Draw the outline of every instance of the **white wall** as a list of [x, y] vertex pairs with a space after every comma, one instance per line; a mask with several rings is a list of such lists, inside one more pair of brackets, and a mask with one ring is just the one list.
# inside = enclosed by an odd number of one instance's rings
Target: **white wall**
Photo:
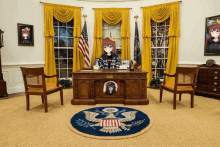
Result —
[[[131, 7], [130, 14], [130, 22], [131, 36], [130, 40], [131, 52], [131, 57], [133, 57], [134, 29], [134, 16], [137, 15], [139, 16], [138, 22], [140, 38], [140, 44], [142, 48], [142, 11], [141, 7], [165, 3], [171, 2], [175, 2], [175, 0], [159, 0], [155, 1], [151, 0], [134, 1], [126, 2], [90, 2], [71, 0], [0, 0], [0, 29], [5, 30], [4, 37], [4, 46], [2, 49], [2, 57], [3, 71], [5, 71], [4, 66], [28, 64], [44, 64], [44, 38], [43, 34], [44, 30], [44, 20], [43, 5], [39, 3], [41, 1], [51, 3], [68, 5], [84, 7], [82, 10], [82, 15], [85, 14], [87, 15], [88, 32], [90, 52], [90, 56], [92, 56], [93, 44], [94, 16], [94, 10], [91, 8], [106, 8], [115, 7], [122, 8]], [[220, 15], [220, 0], [181, 0], [183, 1], [180, 5], [180, 23], [181, 33], [179, 41], [179, 64], [203, 64], [208, 59], [214, 59], [220, 65], [220, 57], [216, 56], [204, 56], [205, 25], [205, 18], [211, 16]], [[17, 35], [17, 23], [21, 23], [34, 25], [34, 47], [30, 47], [18, 46]], [[83, 18], [82, 20], [82, 26], [83, 24]]]

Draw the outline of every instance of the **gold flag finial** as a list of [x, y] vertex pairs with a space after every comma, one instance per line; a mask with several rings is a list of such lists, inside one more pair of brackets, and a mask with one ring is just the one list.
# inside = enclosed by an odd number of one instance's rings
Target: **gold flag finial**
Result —
[[88, 16], [84, 14], [82, 17], [84, 17], [84, 22], [86, 22], [86, 17]]
[[137, 18], [139, 18], [137, 14], [135, 17], [134, 15], [134, 17], [137, 23]]

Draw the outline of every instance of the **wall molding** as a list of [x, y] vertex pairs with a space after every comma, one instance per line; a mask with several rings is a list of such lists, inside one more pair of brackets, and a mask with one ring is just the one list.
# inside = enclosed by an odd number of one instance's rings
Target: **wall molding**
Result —
[[14, 68], [27, 67], [42, 67], [43, 66], [44, 68], [45, 63], [31, 63], [29, 64], [25, 63], [23, 64], [6, 64], [2, 65], [2, 69], [7, 68]]
[[27, 67], [31, 68], [36, 67], [44, 67], [44, 63], [36, 64], [38, 63], [32, 63], [30, 64], [18, 64], [10, 65], [12, 64], [3, 65], [2, 69], [3, 77], [3, 78], [6, 82], [7, 89], [7, 93], [10, 94], [16, 93], [23, 92], [25, 91], [24, 86], [23, 79], [20, 67]]

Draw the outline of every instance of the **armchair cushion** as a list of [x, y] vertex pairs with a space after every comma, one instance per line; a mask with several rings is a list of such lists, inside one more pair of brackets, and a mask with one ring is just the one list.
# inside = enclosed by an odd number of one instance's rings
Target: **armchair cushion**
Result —
[[[59, 85], [59, 87], [55, 86], [57, 85], [53, 83], [46, 83], [46, 91], [48, 92], [58, 88], [62, 87], [62, 85]], [[36, 92], [43, 93], [43, 88], [35, 88], [31, 87], [27, 89], [29, 90], [26, 92]]]
[[[177, 86], [177, 91], [193, 91], [193, 90], [192, 86]], [[174, 82], [170, 81], [171, 82], [166, 82], [165, 86], [163, 82], [161, 85], [163, 86], [174, 91], [174, 84], [175, 86]]]

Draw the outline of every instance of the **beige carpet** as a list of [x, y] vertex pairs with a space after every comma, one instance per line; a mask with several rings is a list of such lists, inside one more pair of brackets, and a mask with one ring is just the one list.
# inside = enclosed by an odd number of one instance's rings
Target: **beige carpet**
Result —
[[[31, 146], [29, 147], [38, 146], [56, 146], [63, 147], [67, 146], [82, 147], [98, 147], [107, 146], [112, 147], [116, 146], [129, 147], [165, 146], [177, 146], [196, 147], [194, 146], [215, 147], [220, 146], [220, 100], [216, 99], [198, 96], [195, 96], [195, 108], [190, 108], [190, 96], [187, 94], [183, 94], [181, 102], [177, 101], [177, 110], [172, 110], [172, 100], [173, 96], [171, 93], [164, 91], [163, 103], [159, 104], [159, 90], [148, 89], [148, 98], [151, 104], [142, 106], [128, 106], [142, 111], [151, 116], [154, 122], [152, 127], [145, 133], [139, 136], [133, 138], [118, 140], [100, 140], [88, 138], [76, 134], [69, 129], [66, 122], [70, 119], [71, 115], [81, 110], [94, 107], [93, 105], [88, 106], [84, 105], [80, 106], [73, 106], [70, 102], [72, 98], [72, 89], [64, 90], [64, 106], [60, 105], [59, 92], [48, 96], [49, 109], [49, 113], [44, 113], [44, 108], [41, 102], [41, 96], [30, 96], [30, 110], [26, 112], [25, 103], [25, 96], [16, 97], [9, 99], [4, 99], [0, 100], [0, 146]], [[105, 105], [95, 105], [98, 106], [107, 106]], [[124, 105], [116, 105], [120, 107]]]

